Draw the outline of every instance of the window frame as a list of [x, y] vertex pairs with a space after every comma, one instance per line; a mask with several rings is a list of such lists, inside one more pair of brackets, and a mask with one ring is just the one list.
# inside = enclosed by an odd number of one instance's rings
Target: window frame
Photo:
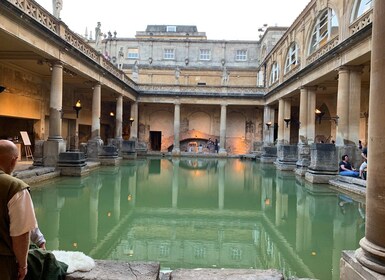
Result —
[[295, 67], [299, 64], [298, 53], [299, 55], [299, 48], [297, 43], [293, 41], [289, 47], [286, 57], [285, 63], [284, 74], [288, 73], [289, 72]]
[[170, 26], [168, 26], [166, 27], [166, 31], [167, 33], [171, 32], [172, 33], [176, 33], [176, 26], [174, 25]]
[[235, 57], [235, 61], [240, 62], [248, 61], [247, 60], [248, 53], [246, 49], [239, 49], [241, 50], [236, 50]]
[[353, 6], [350, 23], [352, 23], [368, 11], [373, 8], [373, 1], [375, 0], [356, 0]]
[[165, 48], [163, 51], [163, 59], [166, 60], [175, 60], [175, 49], [173, 48]]
[[270, 73], [269, 85], [271, 85], [275, 83], [279, 80], [279, 65], [277, 61], [274, 61], [272, 64], [271, 68]]
[[[139, 59], [139, 49], [137, 48], [132, 48], [128, 47], [127, 50], [127, 59], [130, 59], [135, 60]], [[133, 52], [129, 50], [136, 50], [136, 52]], [[136, 56], [133, 55], [136, 54]]]
[[210, 61], [211, 59], [211, 49], [200, 49], [199, 52], [199, 60], [202, 61]]
[[337, 15], [332, 8], [326, 8], [320, 13], [316, 20], [312, 30], [309, 44], [308, 53], [309, 55], [313, 53], [327, 43], [332, 38], [336, 35], [333, 32], [333, 28], [337, 27], [338, 30], [339, 24]]

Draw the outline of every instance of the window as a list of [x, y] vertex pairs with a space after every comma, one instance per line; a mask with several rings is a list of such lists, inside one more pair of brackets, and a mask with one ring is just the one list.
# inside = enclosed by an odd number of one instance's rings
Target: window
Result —
[[246, 61], [247, 59], [247, 51], [245, 50], [238, 50], [237, 49], [236, 54], [235, 60], [238, 61]]
[[309, 54], [313, 53], [313, 52], [327, 43], [333, 37], [338, 34], [338, 21], [337, 17], [335, 13], [332, 9], [325, 9], [320, 15], [317, 19], [313, 29], [312, 35], [309, 48]]
[[173, 49], [164, 49], [164, 53], [163, 58], [169, 60], [175, 59], [175, 50]]
[[127, 55], [128, 59], [138, 59], [139, 57], [139, 52], [138, 48], [128, 48], [128, 53]]
[[166, 32], [176, 32], [176, 26], [167, 26], [166, 30], [168, 31]]
[[285, 74], [289, 72], [298, 64], [298, 46], [295, 42], [290, 45], [286, 58], [285, 66], [285, 70], [284, 72]]
[[211, 50], [209, 49], [200, 49], [200, 55], [199, 59], [202, 60], [203, 60], [207, 61], [211, 59]]
[[278, 81], [279, 75], [279, 69], [277, 61], [276, 63], [275, 61], [272, 65], [271, 71], [270, 74], [270, 82], [269, 84], [271, 85]]
[[371, 0], [356, 0], [353, 6], [353, 10], [351, 20], [352, 23], [355, 20], [367, 11], [371, 9], [373, 4], [373, 1]]

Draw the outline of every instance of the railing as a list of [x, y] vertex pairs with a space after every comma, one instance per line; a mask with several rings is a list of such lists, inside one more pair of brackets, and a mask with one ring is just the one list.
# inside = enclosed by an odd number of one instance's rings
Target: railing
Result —
[[[82, 53], [96, 63], [102, 66], [105, 70], [125, 83], [132, 88], [136, 88], [136, 84], [129, 79], [122, 71], [117, 68], [108, 60], [101, 54], [93, 48], [78, 35], [60, 23], [61, 21], [59, 20], [35, 2], [31, 0], [6, 0], [22, 11], [27, 14], [34, 19], [43, 26], [52, 32], [59, 36], [66, 42], [72, 46], [77, 50]], [[61, 27], [64, 31], [63, 36], [61, 36], [60, 31]]]
[[373, 19], [373, 9], [371, 9], [360, 17], [356, 19], [354, 23], [349, 27], [350, 33], [350, 35], [352, 35], [356, 33], [368, 25], [372, 23]]
[[146, 95], [150, 95], [154, 94], [161, 95], [175, 95], [202, 96], [220, 96], [243, 97], [263, 97], [266, 92], [265, 88], [253, 87], [233, 87], [211, 86], [201, 86], [169, 85], [139, 85], [138, 90], [141, 94]]
[[33, 1], [23, 0], [7, 0], [10, 2], [15, 6], [44, 26], [48, 29], [57, 34], [59, 34], [59, 28], [58, 20], [49, 13], [43, 9], [37, 4]]
[[320, 48], [308, 57], [306, 62], [308, 63], [306, 64], [310, 64], [318, 59], [329, 52], [329, 51], [335, 47], [339, 44], [339, 36], [337, 36], [332, 39], [326, 44]]
[[93, 48], [82, 39], [77, 35], [71, 31], [67, 29], [64, 34], [65, 38], [64, 37], [65, 41], [72, 45], [75, 48], [80, 51], [95, 62], [98, 63], [100, 54]]

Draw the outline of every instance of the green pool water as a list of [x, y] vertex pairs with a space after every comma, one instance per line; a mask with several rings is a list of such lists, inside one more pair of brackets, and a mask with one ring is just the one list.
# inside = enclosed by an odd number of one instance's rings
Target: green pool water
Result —
[[339, 262], [342, 250], [354, 250], [359, 247], [358, 242], [364, 236], [365, 220], [365, 204], [330, 189], [327, 185], [313, 185], [297, 177], [293, 173], [276, 170], [274, 165], [239, 159], [167, 158], [146, 158], [133, 161], [125, 161], [118, 167], [101, 167], [85, 177], [62, 177], [39, 185], [31, 191], [40, 228], [45, 235], [48, 249], [81, 251], [95, 259], [106, 259], [130, 261], [159, 261], [163, 270], [172, 270], [178, 268], [240, 268], [279, 269], [287, 276], [323, 279], [339, 279]]

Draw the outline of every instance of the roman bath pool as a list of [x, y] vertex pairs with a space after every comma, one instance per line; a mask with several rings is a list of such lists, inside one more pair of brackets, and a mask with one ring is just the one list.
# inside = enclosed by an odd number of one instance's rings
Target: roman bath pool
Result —
[[297, 177], [293, 173], [276, 170], [274, 165], [241, 159], [183, 158], [178, 159], [164, 158], [146, 158], [133, 161], [123, 161], [120, 166], [100, 168], [83, 177], [63, 177], [34, 186], [31, 192], [41, 230], [45, 234], [48, 249], [55, 250], [81, 251], [95, 259], [105, 259], [131, 261], [160, 261], [162, 271], [179, 268], [253, 268], [264, 269], [275, 268], [283, 271], [286, 276], [323, 279], [339, 279], [339, 263], [342, 250], [357, 250], [359, 240], [364, 236], [365, 220], [365, 204], [333, 190], [324, 185], [313, 185]]

